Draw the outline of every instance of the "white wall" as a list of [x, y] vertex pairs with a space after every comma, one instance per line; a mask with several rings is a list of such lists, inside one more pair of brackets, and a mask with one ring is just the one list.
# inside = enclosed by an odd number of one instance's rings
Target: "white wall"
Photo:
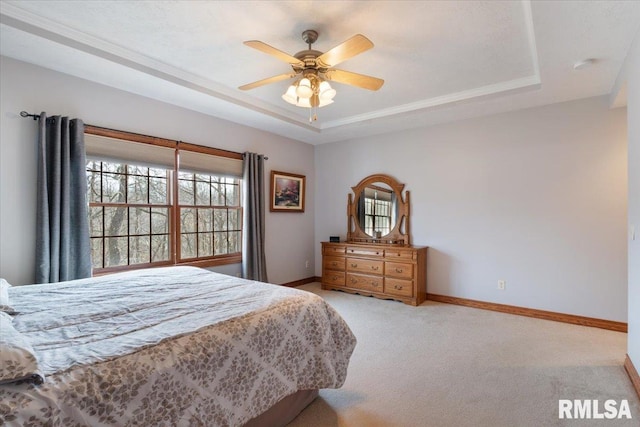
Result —
[[[241, 152], [250, 151], [267, 154], [265, 191], [269, 191], [269, 176], [271, 168], [306, 175], [308, 188], [305, 214], [269, 213], [267, 206], [266, 233], [267, 259], [269, 282], [284, 283], [313, 276], [313, 269], [305, 269], [305, 261], [314, 259], [314, 153], [313, 146], [167, 104], [0, 56], [0, 124], [0, 276], [15, 284], [31, 283], [34, 278], [35, 226], [36, 138], [37, 122], [17, 116], [22, 109], [37, 114], [44, 110], [50, 115], [58, 114], [81, 118], [85, 123]], [[216, 270], [232, 274], [240, 271], [240, 265], [222, 267]]]
[[629, 205], [628, 214], [629, 226], [635, 226], [635, 240], [629, 239], [628, 248], [628, 308], [629, 312], [628, 327], [628, 354], [637, 370], [640, 370], [640, 32], [636, 37], [627, 59], [627, 74], [628, 78], [627, 87], [628, 117], [628, 158], [629, 172], [628, 176], [629, 186], [628, 201]]
[[[376, 173], [391, 174], [411, 191], [413, 244], [429, 246], [427, 291], [432, 293], [626, 322], [627, 318], [627, 157], [625, 109], [609, 110], [607, 97], [599, 97], [397, 133], [316, 146], [316, 274], [321, 275], [320, 242], [332, 235], [346, 236], [346, 195], [363, 177]], [[497, 291], [497, 281], [506, 279], [506, 291]]]

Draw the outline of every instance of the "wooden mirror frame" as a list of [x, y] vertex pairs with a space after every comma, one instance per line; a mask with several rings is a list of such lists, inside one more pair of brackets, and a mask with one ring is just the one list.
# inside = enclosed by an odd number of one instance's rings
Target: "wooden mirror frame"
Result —
[[[404, 186], [392, 177], [384, 174], [375, 174], [365, 178], [352, 188], [354, 195], [348, 194], [348, 222], [347, 241], [357, 243], [387, 244], [392, 245], [411, 245], [410, 230], [410, 200], [409, 191], [405, 191], [404, 197], [402, 193]], [[397, 219], [393, 227], [389, 233], [379, 238], [366, 234], [361, 225], [358, 216], [358, 209], [359, 199], [365, 188], [376, 182], [386, 184], [395, 192], [397, 205]]]

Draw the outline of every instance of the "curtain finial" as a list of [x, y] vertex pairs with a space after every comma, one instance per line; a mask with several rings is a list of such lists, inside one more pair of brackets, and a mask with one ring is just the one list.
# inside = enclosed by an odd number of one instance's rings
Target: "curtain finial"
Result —
[[39, 115], [32, 114], [25, 111], [21, 111], [20, 114], [20, 116], [24, 118], [31, 117], [34, 119], [32, 120], [38, 120], [39, 116]]

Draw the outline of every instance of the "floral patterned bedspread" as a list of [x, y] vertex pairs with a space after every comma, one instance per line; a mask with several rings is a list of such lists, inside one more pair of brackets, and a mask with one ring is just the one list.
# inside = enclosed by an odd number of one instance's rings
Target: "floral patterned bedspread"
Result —
[[19, 314], [13, 317], [13, 326], [28, 339], [34, 349], [45, 380], [41, 385], [25, 383], [0, 385], [0, 425], [95, 426], [107, 425], [182, 426], [239, 426], [263, 412], [284, 397], [299, 390], [340, 387], [345, 381], [349, 359], [356, 344], [355, 338], [343, 319], [318, 296], [304, 291], [245, 280], [191, 267], [170, 267], [142, 270], [56, 284], [11, 287], [10, 301]]

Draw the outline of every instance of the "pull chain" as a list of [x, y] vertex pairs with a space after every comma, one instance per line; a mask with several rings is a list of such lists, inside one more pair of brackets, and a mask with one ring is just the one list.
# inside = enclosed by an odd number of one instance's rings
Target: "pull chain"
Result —
[[314, 123], [312, 122], [317, 121], [317, 107], [311, 107], [309, 110], [309, 123]]

